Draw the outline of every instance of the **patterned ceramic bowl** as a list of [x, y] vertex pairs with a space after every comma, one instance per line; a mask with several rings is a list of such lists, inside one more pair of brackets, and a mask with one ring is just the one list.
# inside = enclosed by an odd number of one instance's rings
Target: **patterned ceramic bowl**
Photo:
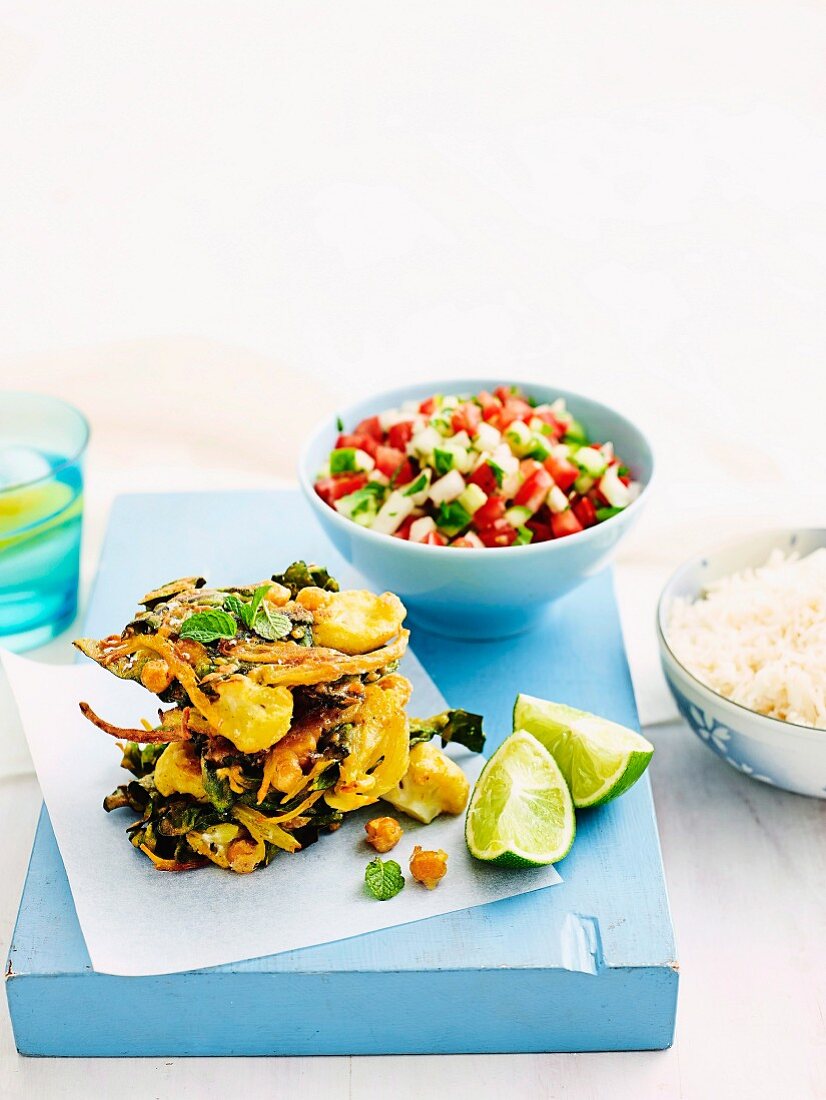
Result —
[[662, 665], [667, 682], [681, 714], [703, 743], [731, 766], [756, 780], [797, 793], [826, 799], [826, 730], [813, 729], [761, 715], [723, 697], [702, 683], [679, 662], [668, 644], [667, 625], [671, 604], [675, 597], [696, 599], [708, 584], [732, 573], [763, 564], [773, 549], [796, 552], [803, 556], [826, 545], [826, 529], [792, 529], [763, 532], [690, 561], [674, 574], [663, 590], [657, 613], [657, 629]]

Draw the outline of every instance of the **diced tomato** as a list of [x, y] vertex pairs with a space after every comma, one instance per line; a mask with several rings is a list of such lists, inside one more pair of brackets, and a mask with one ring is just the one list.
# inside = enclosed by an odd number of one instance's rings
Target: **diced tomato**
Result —
[[466, 402], [459, 407], [452, 415], [451, 422], [454, 433], [465, 431], [471, 436], [475, 434], [482, 419], [482, 412], [478, 405], [471, 402]]
[[465, 537], [460, 537], [455, 539], [450, 543], [451, 547], [478, 549], [475, 544]]
[[477, 529], [488, 527], [503, 517], [506, 509], [506, 503], [504, 497], [491, 495], [485, 503], [481, 507], [477, 509], [473, 516], [473, 523]]
[[511, 397], [504, 401], [503, 407], [494, 422], [503, 431], [512, 423], [517, 420], [527, 421], [531, 416], [533, 412], [532, 407], [525, 401], [520, 398]]
[[567, 429], [567, 425], [561, 421], [549, 410], [545, 410], [531, 409], [531, 417], [536, 417], [551, 428], [554, 435], [557, 439], [561, 438], [565, 433]]
[[413, 479], [413, 469], [403, 450], [383, 445], [379, 445], [376, 450], [375, 459], [377, 469], [391, 479], [396, 475], [395, 482], [398, 485], [404, 484]]
[[384, 436], [378, 415], [363, 419], [356, 427], [355, 433], [369, 436], [377, 442], [381, 442]]
[[595, 508], [600, 508], [609, 506], [609, 502], [596, 484], [587, 494], [587, 498], [594, 504]]
[[570, 508], [565, 511], [551, 515], [551, 527], [554, 538], [558, 538], [577, 533], [583, 530], [583, 526]]
[[332, 506], [336, 500], [365, 486], [368, 480], [366, 474], [358, 473], [320, 479], [314, 486], [316, 493], [328, 504]]
[[434, 396], [422, 401], [419, 407], [419, 411], [422, 415], [431, 416], [435, 410], [436, 404], [436, 400]]
[[489, 421], [501, 411], [502, 402], [487, 391], [482, 391], [478, 394], [476, 399], [481, 409], [482, 414], [484, 421]]
[[499, 487], [496, 476], [490, 464], [485, 462], [479, 465], [473, 472], [468, 479], [470, 483], [477, 485], [488, 496], [495, 495]]
[[503, 404], [509, 400], [514, 396], [514, 391], [513, 387], [501, 385], [495, 388], [494, 393], [495, 397]]
[[517, 537], [517, 530], [504, 519], [500, 519], [491, 525], [479, 531], [479, 537], [486, 547], [506, 547], [512, 545]]
[[552, 538], [552, 530], [550, 524], [539, 520], [534, 517], [527, 521], [526, 526], [533, 533], [532, 544], [548, 541]]
[[387, 436], [387, 443], [391, 447], [404, 451], [413, 434], [413, 421], [405, 421], [393, 425], [388, 429]]
[[410, 539], [410, 530], [417, 517], [410, 516], [404, 520], [393, 536], [401, 539], [408, 540]]
[[544, 502], [553, 484], [551, 476], [543, 466], [539, 465], [537, 469], [530, 473], [518, 490], [514, 498], [514, 504], [529, 508], [532, 512], [536, 512]]
[[631, 482], [631, 478], [627, 475], [618, 475], [619, 481], [627, 487]]
[[362, 433], [358, 433], [343, 434], [339, 435], [336, 444], [336, 448], [355, 448], [360, 449], [374, 458], [378, 444], [372, 436]]
[[545, 459], [543, 464], [557, 485], [563, 492], [567, 492], [578, 478], [579, 470], [574, 464], [563, 458], [559, 459], [552, 456]]
[[592, 501], [585, 497], [579, 497], [572, 503], [572, 511], [584, 529], [590, 527], [597, 523], [596, 509]]
[[443, 546], [447, 545], [447, 538], [438, 531], [431, 531], [425, 538], [423, 541], [425, 545], [434, 545]]

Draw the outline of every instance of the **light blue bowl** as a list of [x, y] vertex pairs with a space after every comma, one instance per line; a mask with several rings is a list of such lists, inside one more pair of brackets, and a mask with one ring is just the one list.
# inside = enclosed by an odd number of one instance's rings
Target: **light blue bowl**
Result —
[[[339, 515], [319, 498], [312, 485], [338, 435], [335, 416], [324, 421], [317, 429], [301, 454], [299, 480], [313, 511], [337, 549], [376, 589], [393, 591], [403, 599], [415, 624], [438, 634], [471, 640], [508, 637], [534, 627], [550, 602], [565, 594], [604, 567], [644, 506], [653, 471], [653, 456], [644, 435], [626, 418], [596, 401], [545, 384], [515, 383], [541, 403], [563, 397], [573, 415], [584, 424], [591, 438], [614, 443], [615, 449], [643, 487], [641, 494], [625, 511], [581, 533], [540, 544], [480, 550], [462, 550], [418, 544], [371, 531]], [[434, 392], [469, 394], [500, 385], [503, 381], [486, 378], [428, 382], [382, 393], [349, 406], [339, 414], [348, 432], [361, 420], [412, 399], [422, 400]]]
[[801, 557], [826, 545], [826, 529], [791, 529], [762, 532], [691, 560], [673, 575], [662, 592], [657, 613], [657, 630], [663, 671], [680, 713], [705, 746], [735, 769], [758, 781], [808, 796], [826, 798], [826, 731], [793, 724], [759, 714], [718, 694], [700, 681], [680, 663], [669, 645], [667, 629], [672, 601], [678, 597], [696, 600], [710, 583], [747, 568], [764, 564], [773, 550], [796, 551]]

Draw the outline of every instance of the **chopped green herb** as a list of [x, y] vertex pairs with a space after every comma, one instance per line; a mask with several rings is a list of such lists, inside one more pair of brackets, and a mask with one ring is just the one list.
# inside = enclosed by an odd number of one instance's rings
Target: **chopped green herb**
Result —
[[367, 866], [365, 872], [365, 881], [367, 889], [374, 898], [381, 901], [388, 900], [396, 895], [403, 889], [405, 882], [400, 866], [396, 861], [392, 860], [383, 861], [380, 857], [376, 857]]
[[[339, 591], [338, 582], [330, 575], [326, 569], [315, 564], [306, 564], [302, 559], [291, 564], [283, 574], [274, 574], [271, 579], [289, 589], [291, 598], [295, 598], [297, 592], [306, 587], [318, 587], [326, 591]], [[382, 487], [378, 486], [379, 491], [382, 491]], [[364, 486], [366, 490], [370, 486]]]
[[193, 614], [182, 623], [179, 632], [179, 637], [187, 639], [191, 639], [206, 644], [222, 638], [230, 638], [236, 635], [237, 629], [236, 619], [225, 611], [216, 609]]
[[624, 510], [624, 509], [617, 507], [596, 508], [596, 516], [598, 521], [601, 522], [614, 516]]
[[451, 537], [457, 534], [471, 522], [472, 516], [458, 500], [448, 503], [444, 502], [440, 504], [436, 522], [438, 527]]
[[524, 525], [517, 528], [517, 537], [515, 541], [517, 545], [524, 545], [531, 542], [533, 537], [533, 532]]
[[630, 477], [630, 472], [629, 468], [623, 465], [620, 465], [617, 470], [618, 477]]
[[502, 487], [505, 474], [504, 469], [491, 459], [488, 464], [494, 475], [498, 488]]
[[441, 736], [443, 746], [450, 742], [461, 745], [474, 752], [483, 752], [485, 737], [482, 726], [483, 716], [458, 709], [446, 711], [426, 719], [410, 718], [410, 742], [411, 746], [421, 742], [429, 741], [435, 736]]
[[433, 452], [433, 464], [437, 476], [440, 477], [446, 474], [454, 467], [455, 455], [450, 451], [436, 447]]
[[418, 477], [403, 489], [403, 496], [412, 496], [424, 491], [428, 484], [428, 478], [425, 473], [421, 473]]
[[330, 455], [330, 470], [332, 474], [351, 472], [356, 471], [356, 448], [335, 448]]

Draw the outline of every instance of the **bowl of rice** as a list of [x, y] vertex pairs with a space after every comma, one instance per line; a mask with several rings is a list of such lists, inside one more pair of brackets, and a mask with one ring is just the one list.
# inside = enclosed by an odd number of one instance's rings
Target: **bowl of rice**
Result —
[[681, 714], [704, 744], [735, 769], [759, 781], [807, 796], [826, 798], [826, 529], [793, 529], [761, 532], [685, 563], [672, 577], [661, 594], [657, 615], [657, 632], [664, 675]]

